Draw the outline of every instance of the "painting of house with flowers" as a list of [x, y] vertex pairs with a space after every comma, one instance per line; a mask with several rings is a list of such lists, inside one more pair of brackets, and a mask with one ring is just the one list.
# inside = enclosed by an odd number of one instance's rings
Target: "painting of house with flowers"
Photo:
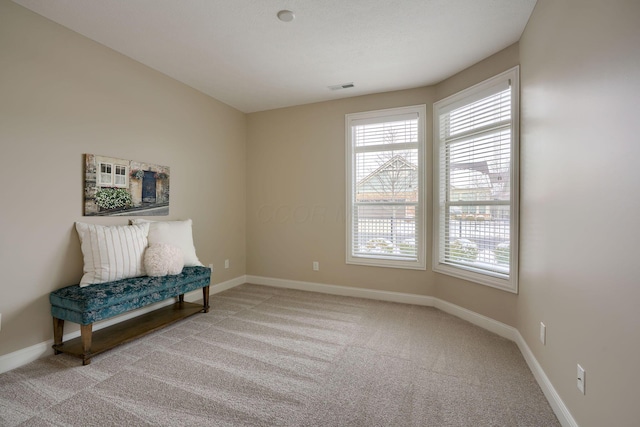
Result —
[[85, 154], [84, 216], [139, 215], [151, 216], [168, 215], [169, 211], [169, 188], [170, 168], [166, 166], [92, 154]]

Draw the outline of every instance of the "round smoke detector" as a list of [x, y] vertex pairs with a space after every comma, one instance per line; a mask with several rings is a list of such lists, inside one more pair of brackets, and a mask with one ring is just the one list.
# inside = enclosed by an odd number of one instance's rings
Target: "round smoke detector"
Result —
[[290, 22], [294, 20], [295, 16], [295, 15], [292, 11], [288, 10], [282, 10], [277, 13], [277, 18], [283, 22]]

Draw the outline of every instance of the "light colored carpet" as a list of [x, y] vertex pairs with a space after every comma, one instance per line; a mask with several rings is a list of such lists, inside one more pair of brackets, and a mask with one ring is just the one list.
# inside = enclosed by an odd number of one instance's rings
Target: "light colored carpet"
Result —
[[46, 357], [0, 376], [0, 426], [438, 426], [560, 426], [515, 344], [434, 308], [328, 295], [246, 284], [213, 296], [211, 313], [198, 315], [94, 358], [90, 365], [82, 367], [80, 360], [64, 355]]

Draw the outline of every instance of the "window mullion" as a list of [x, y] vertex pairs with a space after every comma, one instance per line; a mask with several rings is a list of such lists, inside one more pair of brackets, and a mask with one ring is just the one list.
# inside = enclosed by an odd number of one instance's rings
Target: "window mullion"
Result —
[[481, 128], [461, 133], [454, 136], [450, 136], [442, 140], [445, 142], [445, 143], [451, 145], [463, 142], [466, 140], [478, 138], [482, 136], [494, 133], [504, 129], [509, 129], [511, 125], [511, 120], [506, 120], [496, 125], [496, 124], [487, 125]]
[[475, 206], [479, 205], [488, 206], [510, 206], [511, 202], [507, 200], [501, 201], [503, 200], [479, 200], [463, 201], [457, 200], [459, 201], [446, 201], [444, 205], [448, 207], [451, 206]]
[[411, 143], [398, 143], [382, 145], [364, 146], [358, 147], [354, 147], [354, 152], [357, 153], [376, 152], [399, 151], [410, 150], [418, 148], [418, 142], [413, 142]]

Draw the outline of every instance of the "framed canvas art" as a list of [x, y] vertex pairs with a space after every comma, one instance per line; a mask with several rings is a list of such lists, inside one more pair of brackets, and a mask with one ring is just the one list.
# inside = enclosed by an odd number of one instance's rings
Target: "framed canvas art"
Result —
[[85, 154], [84, 203], [84, 216], [111, 216], [115, 215], [126, 216], [134, 215], [157, 216], [168, 215], [169, 211], [170, 177], [170, 168], [166, 166], [93, 154]]

